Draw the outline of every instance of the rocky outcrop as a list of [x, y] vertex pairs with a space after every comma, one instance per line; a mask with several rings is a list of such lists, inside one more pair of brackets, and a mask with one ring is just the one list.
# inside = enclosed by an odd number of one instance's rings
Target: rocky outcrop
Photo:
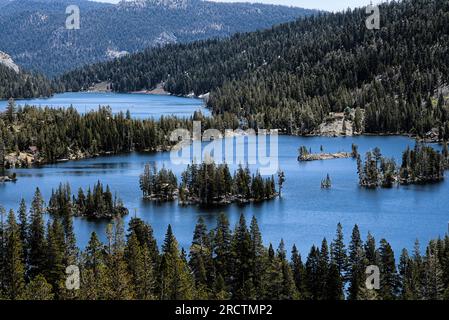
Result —
[[41, 158], [36, 154], [33, 155], [32, 153], [24, 152], [13, 152], [15, 153], [10, 153], [5, 156], [5, 166], [8, 168], [18, 168], [29, 167], [34, 164], [39, 164], [41, 163], [43, 159]]
[[317, 130], [315, 130], [314, 134], [322, 136], [338, 137], [339, 136], [351, 136], [363, 134], [361, 129], [359, 129], [357, 131], [355, 122], [357, 121], [360, 127], [363, 127], [364, 119], [364, 110], [360, 109], [358, 115], [356, 116], [356, 109], [349, 109], [345, 112], [337, 113], [329, 113], [324, 122], [320, 124]]
[[343, 152], [339, 152], [337, 153], [315, 153], [303, 154], [298, 157], [298, 161], [308, 161], [325, 160], [338, 159], [347, 158], [351, 158], [353, 157], [352, 153]]
[[18, 73], [20, 72], [20, 70], [17, 64], [14, 63], [13, 59], [9, 55], [4, 52], [0, 51], [0, 64], [2, 64]]

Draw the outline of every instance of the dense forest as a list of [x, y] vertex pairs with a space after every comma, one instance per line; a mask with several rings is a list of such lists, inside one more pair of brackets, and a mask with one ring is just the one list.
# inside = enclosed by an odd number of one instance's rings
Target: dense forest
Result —
[[0, 100], [3, 100], [11, 98], [22, 98], [43, 97], [47, 97], [53, 95], [53, 86], [51, 82], [43, 76], [39, 75], [26, 73], [22, 71], [17, 72], [14, 70], [0, 63]]
[[430, 146], [419, 143], [417, 143], [413, 149], [407, 148], [403, 153], [401, 166], [398, 167], [394, 159], [383, 157], [380, 149], [376, 147], [373, 150], [366, 153], [365, 163], [362, 163], [360, 155], [357, 155], [357, 168], [359, 176], [359, 184], [364, 187], [369, 188], [378, 188], [376, 187], [390, 188], [395, 184], [409, 185], [410, 184], [422, 184], [438, 182], [444, 180], [444, 170], [448, 168], [449, 154], [446, 142], [441, 153], [435, 150]]
[[[218, 217], [216, 228], [209, 231], [201, 217], [195, 228], [189, 253], [179, 247], [171, 226], [168, 227], [164, 241], [160, 249], [154, 237], [152, 227], [138, 218], [131, 218], [126, 233], [122, 220], [118, 218], [107, 227], [107, 243], [102, 243], [96, 234], [92, 233], [87, 246], [82, 252], [76, 245], [71, 215], [54, 214], [45, 226], [42, 195], [37, 190], [29, 211], [22, 200], [17, 214], [0, 210], [0, 298], [17, 300], [74, 299], [101, 300], [136, 299], [266, 299], [349, 300], [374, 299], [390, 300], [397, 299], [449, 299], [449, 237], [430, 241], [422, 256], [418, 241], [411, 253], [403, 249], [397, 262], [394, 253], [389, 243], [384, 238], [377, 244], [371, 233], [364, 242], [357, 225], [353, 229], [349, 243], [344, 242], [342, 226], [338, 224], [335, 238], [330, 243], [324, 238], [320, 246], [313, 245], [304, 261], [294, 245], [289, 258], [283, 240], [276, 249], [270, 244], [267, 248], [263, 243], [257, 220], [253, 217], [248, 227], [243, 214], [233, 231], [224, 213]], [[365, 268], [370, 265], [378, 266], [380, 271], [380, 290], [368, 290], [365, 285]], [[68, 266], [77, 266], [80, 271], [80, 290], [69, 290], [66, 286], [67, 275], [65, 271]]]
[[[275, 184], [274, 177], [268, 178], [263, 178], [259, 172], [252, 174], [247, 166], [244, 168], [241, 164], [236, 172], [232, 176], [227, 164], [203, 163], [199, 164], [193, 163], [187, 166], [186, 170], [182, 172], [179, 187], [175, 174], [164, 167], [158, 171], [155, 164], [147, 164], [139, 180], [141, 190], [145, 199], [160, 201], [172, 201], [178, 198], [181, 205], [194, 204], [206, 205], [223, 204], [228, 204], [233, 202], [244, 203], [252, 201], [262, 201], [272, 199], [278, 196]], [[277, 179], [281, 182], [280, 189], [285, 179]]]
[[58, 215], [63, 217], [72, 216], [81, 216], [93, 219], [110, 219], [124, 216], [128, 214], [128, 209], [125, 208], [121, 199], [116, 196], [113, 196], [109, 186], [104, 187], [102, 183], [99, 180], [94, 186], [92, 191], [90, 187], [88, 187], [86, 194], [81, 187], [76, 195], [72, 195], [70, 185], [68, 184], [60, 184], [58, 188], [52, 191], [47, 210], [51, 215]]
[[18, 152], [29, 152], [31, 146], [35, 149], [32, 154], [34, 163], [52, 162], [63, 159], [78, 159], [107, 153], [112, 154], [133, 151], [157, 151], [169, 149], [172, 145], [168, 138], [170, 133], [177, 128], [192, 130], [192, 120], [202, 121], [202, 129], [215, 128], [221, 130], [228, 128], [237, 128], [239, 123], [235, 116], [229, 114], [212, 118], [203, 116], [200, 112], [196, 112], [191, 118], [163, 117], [158, 120], [150, 119], [140, 120], [131, 118], [130, 112], [113, 115], [111, 109], [107, 107], [101, 107], [96, 111], [80, 114], [73, 108], [62, 109], [40, 108], [31, 106], [17, 107], [12, 99], [4, 112], [0, 113], [0, 140], [5, 146], [5, 154], [10, 155], [8, 165], [14, 162], [17, 166], [24, 165], [15, 160]]
[[410, 0], [380, 5], [381, 25], [380, 30], [369, 30], [365, 25], [367, 15], [364, 8], [332, 14], [323, 13], [273, 28], [269, 30], [237, 35], [225, 40], [211, 40], [182, 45], [171, 45], [158, 49], [151, 49], [110, 62], [93, 65], [67, 73], [61, 79], [67, 90], [81, 90], [100, 81], [111, 81], [113, 90], [121, 92], [153, 88], [160, 82], [165, 82], [165, 89], [175, 94], [187, 94], [193, 92], [198, 95], [210, 92], [209, 104], [217, 115], [230, 111], [246, 121], [242, 123], [252, 127], [279, 128], [288, 133], [309, 133], [314, 131], [330, 112], [342, 112], [348, 108], [360, 108], [365, 110], [364, 132], [410, 133], [423, 135], [433, 128], [439, 130], [440, 138], [448, 139], [449, 135], [449, 111], [446, 100], [449, 58], [448, 47], [449, 3], [444, 0]]
[[[0, 14], [0, 50], [7, 52], [23, 68], [53, 76], [80, 66], [110, 59], [130, 52], [134, 52], [151, 47], [158, 47], [171, 43], [184, 43], [202, 39], [227, 37], [238, 32], [247, 32], [266, 28], [312, 14], [317, 11], [293, 7], [242, 3], [220, 3], [197, 0], [153, 0], [123, 1], [116, 5], [83, 0], [27, 0], [25, 5], [22, 0], [15, 0], [3, 5]], [[65, 30], [65, 23], [68, 16], [65, 9], [70, 5], [77, 5], [80, 9], [80, 30]]]

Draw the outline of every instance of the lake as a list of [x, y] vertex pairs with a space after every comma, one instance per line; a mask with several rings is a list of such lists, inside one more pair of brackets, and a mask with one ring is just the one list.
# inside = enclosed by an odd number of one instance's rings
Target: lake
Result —
[[[397, 255], [403, 247], [411, 249], [416, 238], [420, 240], [422, 246], [431, 239], [445, 235], [448, 229], [449, 213], [449, 182], [420, 186], [403, 186], [391, 189], [367, 190], [359, 188], [355, 159], [344, 159], [298, 163], [296, 150], [303, 144], [317, 153], [322, 145], [325, 152], [351, 151], [351, 143], [358, 144], [361, 155], [375, 147], [380, 147], [384, 155], [395, 158], [399, 164], [402, 151], [408, 146], [413, 147], [414, 141], [404, 136], [386, 137], [369, 136], [336, 138], [322, 137], [301, 137], [279, 136], [279, 163], [286, 176], [282, 199], [244, 206], [234, 205], [206, 209], [194, 206], [182, 207], [174, 203], [158, 204], [142, 200], [138, 180], [146, 163], [155, 162], [160, 168], [163, 164], [179, 175], [185, 169], [185, 165], [174, 165], [170, 160], [170, 153], [135, 153], [66, 162], [28, 169], [15, 169], [18, 179], [16, 183], [0, 184], [0, 204], [9, 209], [17, 209], [22, 196], [29, 204], [36, 187], [40, 188], [47, 202], [53, 188], [57, 188], [60, 182], [70, 182], [73, 191], [91, 186], [99, 180], [111, 187], [112, 192], [116, 193], [130, 210], [125, 222], [135, 215], [150, 223], [153, 228], [159, 244], [161, 244], [168, 224], [172, 225], [175, 234], [181, 246], [189, 249], [195, 224], [201, 215], [209, 226], [214, 228], [217, 214], [225, 211], [233, 227], [242, 212], [250, 221], [252, 214], [257, 217], [266, 244], [273, 243], [276, 247], [282, 237], [288, 249], [295, 243], [305, 258], [312, 244], [320, 244], [324, 236], [329, 241], [334, 238], [337, 222], [342, 223], [347, 242], [354, 224], [358, 224], [365, 240], [368, 230], [379, 240], [384, 237], [390, 242]], [[75, 218], [74, 224], [79, 245], [83, 247], [87, 244], [91, 232], [96, 231], [104, 240], [106, 221], [91, 222], [83, 218]], [[171, 108], [171, 101], [178, 107], [184, 103], [188, 105], [194, 100], [164, 96], [167, 109]], [[320, 189], [320, 181], [329, 173], [332, 180], [332, 188], [328, 190]], [[110, 104], [105, 94], [103, 104]], [[139, 110], [134, 110], [132, 114], [139, 115]]]
[[[52, 107], [52, 108], [73, 106], [78, 112], [83, 113], [98, 109], [101, 106], [109, 106], [114, 114], [121, 112], [125, 113], [128, 109], [134, 118], [147, 118], [152, 117], [157, 119], [163, 116], [175, 115], [181, 117], [188, 117], [192, 115], [194, 111], [200, 110], [204, 115], [210, 115], [209, 109], [205, 108], [202, 100], [163, 95], [153, 95], [137, 93], [133, 94], [103, 93], [85, 92], [80, 93], [68, 93], [56, 94], [52, 97], [35, 99], [16, 100], [17, 106], [32, 105], [43, 107]], [[0, 111], [4, 110], [8, 102], [3, 99], [0, 103]]]

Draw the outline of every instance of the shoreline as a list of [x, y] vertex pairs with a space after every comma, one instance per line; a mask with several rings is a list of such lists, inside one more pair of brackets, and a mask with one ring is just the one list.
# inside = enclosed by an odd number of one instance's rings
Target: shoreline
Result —
[[[145, 150], [141, 151], [133, 150], [126, 152], [120, 152], [106, 151], [100, 152], [94, 155], [91, 155], [87, 153], [79, 153], [75, 156], [71, 156], [68, 158], [60, 158], [53, 161], [47, 161], [44, 159], [40, 159], [37, 161], [26, 166], [12, 166], [8, 168], [10, 169], [21, 168], [25, 169], [34, 168], [38, 168], [42, 166], [53, 164], [97, 158], [98, 157], [109, 156], [113, 156], [124, 155], [134, 153], [152, 153], [167, 152], [179, 150], [179, 147], [178, 149], [176, 144], [172, 146], [159, 146], [152, 150]], [[413, 135], [403, 134], [362, 134], [351, 136], [339, 136], [313, 135], [309, 134], [305, 135], [298, 135], [286, 134], [280, 133], [279, 135], [283, 136], [298, 137], [310, 138], [315, 137], [324, 137], [333, 139], [344, 138], [369, 136], [376, 137], [406, 137], [411, 139], [415, 139], [417, 142], [421, 142], [423, 139], [417, 140]], [[227, 135], [219, 139], [229, 138], [233, 138], [239, 136], [246, 136], [244, 135]], [[425, 141], [425, 143], [442, 143], [442, 141]], [[187, 145], [190, 145], [193, 141], [191, 139]], [[338, 157], [341, 158], [352, 158], [348, 156], [346, 157]]]

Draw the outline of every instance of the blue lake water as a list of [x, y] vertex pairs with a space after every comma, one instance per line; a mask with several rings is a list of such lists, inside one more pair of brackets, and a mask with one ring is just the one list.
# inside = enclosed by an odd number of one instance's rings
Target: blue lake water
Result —
[[[337, 222], [342, 223], [347, 241], [354, 225], [358, 223], [364, 238], [369, 230], [378, 241], [384, 237], [390, 242], [397, 255], [403, 247], [411, 249], [415, 239], [419, 239], [423, 246], [428, 241], [439, 236], [444, 236], [448, 229], [449, 215], [449, 181], [425, 186], [406, 186], [390, 189], [368, 190], [359, 188], [355, 159], [344, 159], [298, 163], [297, 150], [302, 144], [317, 152], [323, 145], [325, 152], [351, 151], [351, 143], [358, 144], [361, 155], [375, 147], [380, 147], [384, 155], [395, 158], [399, 164], [402, 151], [408, 146], [414, 147], [414, 141], [406, 137], [381, 137], [371, 136], [338, 138], [318, 137], [301, 137], [279, 136], [279, 163], [286, 176], [282, 198], [267, 202], [242, 206], [236, 205], [205, 209], [194, 206], [182, 207], [174, 203], [158, 204], [142, 200], [138, 180], [146, 162], [155, 162], [160, 168], [163, 164], [179, 175], [186, 165], [174, 165], [170, 160], [170, 153], [135, 153], [60, 163], [31, 169], [15, 169], [18, 179], [16, 183], [0, 184], [0, 204], [9, 209], [17, 209], [22, 196], [29, 204], [36, 187], [40, 188], [47, 202], [53, 188], [61, 182], [70, 182], [73, 191], [91, 186], [98, 180], [110, 185], [112, 191], [116, 193], [130, 210], [130, 215], [124, 218], [126, 222], [135, 215], [150, 223], [160, 244], [170, 223], [181, 246], [189, 248], [195, 224], [200, 216], [204, 217], [210, 228], [215, 226], [216, 217], [219, 212], [225, 212], [234, 226], [242, 212], [249, 220], [253, 214], [257, 217], [266, 244], [272, 242], [276, 247], [282, 237], [289, 249], [295, 243], [305, 257], [312, 244], [319, 244], [324, 236], [329, 240], [334, 238]], [[82, 218], [76, 218], [74, 223], [79, 245], [85, 246], [92, 231], [96, 231], [104, 240], [106, 221], [93, 222]], [[329, 173], [333, 183], [331, 190], [320, 189], [320, 181]], [[188, 104], [194, 100], [178, 101], [183, 98], [164, 97], [168, 109], [172, 103]]]
[[[109, 106], [114, 114], [121, 112], [125, 113], [128, 109], [132, 116], [136, 118], [150, 118], [148, 117], [158, 118], [165, 116], [175, 115], [181, 117], [187, 117], [193, 114], [193, 112], [199, 110], [206, 115], [210, 114], [209, 110], [204, 107], [202, 100], [163, 95], [135, 94], [99, 93], [81, 92], [83, 93], [67, 93], [57, 94], [49, 98], [19, 100], [15, 101], [18, 106], [31, 105], [56, 108], [73, 106], [78, 112], [83, 113], [93, 110], [97, 110], [101, 106]], [[0, 111], [4, 110], [8, 102], [4, 100], [0, 102]]]

